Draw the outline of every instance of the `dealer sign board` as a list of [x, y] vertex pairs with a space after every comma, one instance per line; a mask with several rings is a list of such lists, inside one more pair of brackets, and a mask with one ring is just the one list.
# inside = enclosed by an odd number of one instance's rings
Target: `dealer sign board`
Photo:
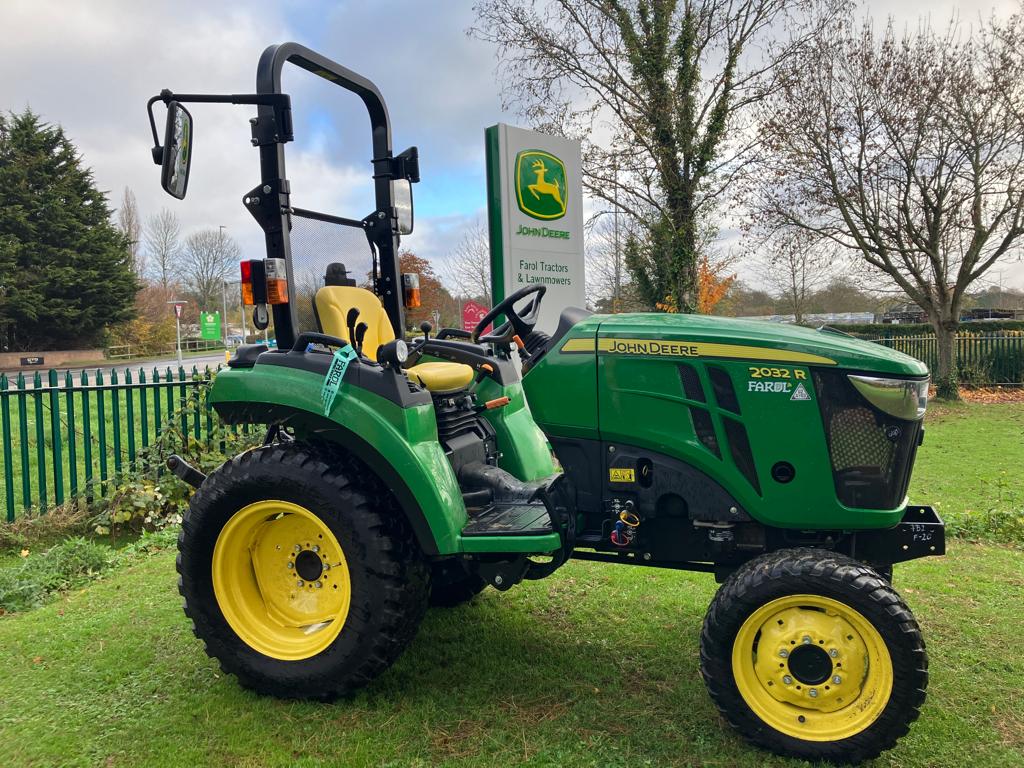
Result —
[[585, 307], [584, 247], [581, 172], [581, 151], [579, 142], [501, 124], [486, 129], [486, 144], [492, 292], [495, 303], [525, 286], [542, 284], [548, 287], [537, 328], [552, 333], [565, 306]]
[[478, 324], [481, 321], [490, 309], [472, 300], [468, 300], [463, 304], [462, 311], [462, 329], [468, 332], [472, 332]]

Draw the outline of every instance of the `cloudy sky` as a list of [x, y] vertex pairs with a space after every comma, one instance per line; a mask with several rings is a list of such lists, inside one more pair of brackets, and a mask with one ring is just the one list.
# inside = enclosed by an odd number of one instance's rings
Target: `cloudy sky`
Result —
[[[159, 187], [159, 170], [150, 160], [151, 141], [144, 102], [164, 87], [181, 92], [252, 92], [258, 55], [269, 44], [295, 39], [374, 80], [389, 103], [396, 152], [412, 144], [420, 146], [422, 181], [416, 188], [417, 229], [403, 244], [440, 263], [468, 225], [484, 218], [485, 194], [483, 131], [498, 121], [516, 123], [516, 116], [502, 113], [495, 78], [494, 50], [464, 34], [473, 19], [470, 0], [294, 0], [290, 2], [161, 0], [0, 0], [0, 27], [5, 35], [0, 52], [0, 109], [20, 110], [28, 105], [46, 119], [63, 125], [115, 205], [125, 184], [135, 191], [143, 217], [167, 206], [179, 216], [186, 230], [224, 225], [251, 258], [262, 252], [262, 234], [240, 204], [241, 195], [259, 182], [257, 152], [248, 144], [250, 107], [195, 104], [196, 137], [189, 197], [183, 203], [166, 196]], [[367, 122], [357, 99], [294, 68], [285, 72], [285, 89], [293, 94], [297, 141], [288, 147], [288, 170], [295, 204], [359, 218], [372, 210]], [[1016, 5], [1015, 0], [868, 0], [865, 7], [876, 16], [895, 14], [899, 24], [910, 23], [924, 12], [940, 23], [956, 12], [967, 22], [995, 8], [1004, 13]], [[1024, 286], [1024, 267], [1017, 263], [1004, 268], [1003, 283]]]

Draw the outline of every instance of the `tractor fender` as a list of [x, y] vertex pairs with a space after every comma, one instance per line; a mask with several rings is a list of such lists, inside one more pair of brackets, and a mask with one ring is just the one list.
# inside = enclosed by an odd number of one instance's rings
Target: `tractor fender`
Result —
[[209, 395], [210, 402], [223, 420], [230, 424], [280, 424], [294, 430], [298, 439], [330, 441], [363, 462], [394, 494], [409, 523], [423, 552], [429, 556], [454, 554], [459, 551], [458, 537], [468, 518], [458, 482], [437, 438], [434, 410], [430, 403], [403, 408], [373, 393], [344, 382], [329, 415], [325, 416], [319, 408], [323, 377], [304, 371], [275, 366], [263, 371], [258, 367], [247, 370], [219, 371]]

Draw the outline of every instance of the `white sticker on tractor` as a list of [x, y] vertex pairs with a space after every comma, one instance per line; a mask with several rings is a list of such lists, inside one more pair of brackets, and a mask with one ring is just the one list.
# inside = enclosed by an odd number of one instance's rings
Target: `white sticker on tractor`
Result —
[[775, 393], [784, 393], [789, 394], [792, 390], [792, 385], [790, 382], [778, 381], [750, 380], [748, 383], [748, 392]]
[[810, 395], [802, 383], [799, 383], [793, 393], [790, 399], [793, 401], [803, 401], [812, 400]]

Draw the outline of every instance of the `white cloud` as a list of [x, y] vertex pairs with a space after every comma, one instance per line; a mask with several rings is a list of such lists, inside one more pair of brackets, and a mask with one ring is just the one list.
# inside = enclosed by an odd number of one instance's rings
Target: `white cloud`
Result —
[[[186, 230], [223, 225], [240, 241], [247, 258], [262, 253], [263, 235], [241, 204], [241, 196], [259, 182], [258, 153], [249, 145], [250, 106], [194, 105], [197, 138], [188, 200], [179, 203], [163, 193], [149, 153], [151, 137], [144, 109], [146, 100], [165, 86], [181, 92], [245, 92], [253, 90], [257, 57], [268, 44], [296, 39], [376, 81], [389, 103], [396, 149], [419, 144], [424, 181], [416, 188], [418, 215], [416, 232], [402, 243], [439, 264], [476, 219], [485, 220], [483, 129], [492, 123], [517, 120], [501, 113], [493, 48], [464, 35], [473, 18], [470, 3], [358, 0], [342, 3], [313, 0], [284, 4], [266, 0], [203, 2], [196, 0], [89, 0], [2, 0], [0, 12], [4, 43], [0, 50], [0, 110], [31, 107], [49, 121], [62, 124], [116, 207], [125, 184], [134, 190], [144, 217], [166, 206], [179, 215]], [[288, 150], [288, 171], [297, 204], [359, 218], [372, 208], [367, 122], [356, 99], [339, 99], [304, 73], [287, 73], [285, 85], [294, 94], [296, 111], [314, 105], [323, 112]], [[966, 23], [993, 5], [989, 0], [906, 0], [900, 3], [869, 0], [866, 8], [877, 16], [897, 11], [900, 24], [929, 11], [934, 20], [943, 20], [956, 9]], [[1024, 267], [1010, 263], [1004, 281], [1024, 286]], [[1013, 0], [999, 0], [1000, 12], [1014, 8]]]
[[[171, 2], [113, 3], [15, 2], [4, 2], [0, 18], [6, 41], [0, 52], [0, 107], [18, 110], [28, 105], [49, 122], [60, 123], [94, 172], [99, 187], [110, 192], [111, 205], [116, 206], [126, 184], [134, 190], [144, 217], [166, 206], [179, 216], [185, 230], [224, 224], [249, 252], [261, 246], [262, 236], [240, 203], [241, 195], [259, 181], [257, 155], [249, 143], [248, 119], [253, 108], [198, 104], [191, 110], [196, 119], [196, 145], [189, 199], [181, 203], [165, 195], [159, 187], [159, 171], [150, 158], [151, 136], [145, 113], [145, 101], [165, 86], [178, 91], [238, 92], [252, 89], [257, 58], [267, 43], [287, 34], [288, 25], [270, 3], [252, 3], [234, 8], [213, 4], [200, 5]], [[156, 105], [158, 125], [163, 121], [163, 106]]]
[[[429, 259], [441, 259], [462, 234], [446, 219], [471, 220], [486, 198], [483, 186], [483, 128], [501, 118], [490, 48], [464, 36], [472, 17], [469, 3], [304, 2], [285, 5], [266, 0], [233, 2], [94, 0], [85, 4], [52, 0], [6, 0], [0, 7], [0, 24], [6, 40], [0, 51], [0, 109], [19, 110], [29, 105], [47, 121], [61, 123], [115, 207], [126, 184], [135, 191], [144, 218], [167, 206], [179, 216], [185, 230], [223, 225], [242, 245], [245, 256], [257, 256], [263, 249], [262, 233], [241, 204], [242, 195], [259, 182], [258, 155], [249, 142], [248, 120], [255, 108], [223, 105], [190, 105], [195, 121], [195, 148], [188, 199], [182, 203], [165, 195], [159, 187], [159, 170], [150, 160], [151, 135], [144, 109], [146, 100], [165, 86], [179, 92], [245, 93], [253, 90], [258, 57], [266, 45], [295, 38], [377, 82], [390, 106], [396, 150], [411, 144], [420, 145], [424, 181], [416, 189], [420, 211], [447, 211], [442, 217], [419, 216], [416, 232], [404, 243]], [[285, 88], [293, 94], [297, 123], [316, 111], [311, 128], [287, 148], [287, 165], [296, 204], [359, 219], [373, 208], [367, 120], [357, 100], [297, 70], [285, 74]], [[398, 21], [388, 25], [389, 45], [380, 46], [381, 15]], [[158, 124], [163, 120], [163, 106], [156, 104]], [[457, 199], [440, 201], [442, 189]], [[471, 178], [469, 186], [451, 175]]]

